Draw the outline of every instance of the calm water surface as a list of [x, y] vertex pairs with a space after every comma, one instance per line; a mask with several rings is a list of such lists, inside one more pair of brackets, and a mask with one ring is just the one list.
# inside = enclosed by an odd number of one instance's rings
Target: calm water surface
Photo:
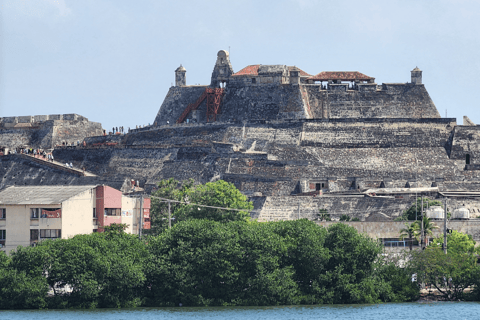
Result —
[[33, 319], [46, 320], [74, 320], [78, 319], [99, 320], [108, 320], [137, 319], [148, 320], [167, 319], [171, 320], [180, 319], [227, 319], [231, 320], [244, 319], [279, 320], [322, 319], [358, 319], [387, 320], [400, 319], [404, 320], [423, 319], [480, 319], [480, 303], [452, 302], [435, 302], [433, 303], [412, 303], [365, 305], [308, 306], [257, 307], [224, 307], [202, 308], [155, 308], [121, 309], [79, 310], [43, 310], [21, 311], [0, 311], [0, 319], [5, 320]]

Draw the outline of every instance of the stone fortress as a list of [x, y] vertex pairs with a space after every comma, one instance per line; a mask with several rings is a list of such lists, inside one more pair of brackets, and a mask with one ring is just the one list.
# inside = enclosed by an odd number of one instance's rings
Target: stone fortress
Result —
[[[13, 185], [58, 184], [73, 185], [103, 183], [126, 192], [130, 190], [132, 178], [147, 192], [153, 190], [159, 180], [172, 177], [178, 180], [193, 178], [200, 183], [222, 179], [233, 183], [254, 202], [255, 208], [252, 215], [262, 221], [303, 218], [316, 219], [319, 209], [327, 209], [335, 221], [343, 214], [365, 221], [391, 221], [400, 215], [421, 195], [449, 200], [449, 211], [467, 208], [471, 220], [480, 216], [480, 128], [465, 117], [461, 126], [454, 118], [441, 118], [422, 81], [422, 71], [417, 68], [411, 71], [411, 82], [376, 84], [374, 78], [358, 72], [322, 72], [312, 75], [295, 66], [275, 65], [250, 65], [234, 73], [228, 52], [221, 50], [218, 54], [209, 85], [187, 85], [185, 68], [181, 66], [175, 70], [175, 86], [170, 88], [151, 126], [132, 130], [126, 135], [102, 135], [100, 126], [78, 115], [73, 121], [65, 114], [61, 120], [42, 119], [26, 121], [21, 116], [13, 127], [11, 118], [4, 118], [0, 127], [0, 146], [11, 148], [22, 147], [55, 147], [52, 154], [61, 162], [72, 163], [77, 168], [85, 168], [91, 174], [83, 176], [30, 161], [17, 155], [1, 156], [0, 189]], [[83, 141], [79, 146], [63, 146], [61, 141]], [[14, 128], [21, 123], [31, 123], [29, 128]], [[471, 234], [480, 239], [480, 229], [476, 228]]]

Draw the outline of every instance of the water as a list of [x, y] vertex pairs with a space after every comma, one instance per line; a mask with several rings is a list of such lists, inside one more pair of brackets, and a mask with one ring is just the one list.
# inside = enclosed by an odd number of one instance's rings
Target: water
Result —
[[44, 310], [0, 311], [0, 319], [11, 320], [29, 319], [42, 320], [75, 320], [80, 319], [97, 320], [119, 320], [126, 319], [158, 320], [167, 319], [171, 320], [182, 319], [226, 319], [233, 320], [248, 319], [271, 320], [332, 319], [356, 319], [389, 320], [400, 319], [404, 320], [425, 319], [478, 319], [480, 315], [480, 303], [468, 302], [433, 302], [431, 303], [408, 303], [368, 305], [302, 306], [258, 307], [222, 307], [200, 308], [154, 308], [120, 309], [72, 310]]

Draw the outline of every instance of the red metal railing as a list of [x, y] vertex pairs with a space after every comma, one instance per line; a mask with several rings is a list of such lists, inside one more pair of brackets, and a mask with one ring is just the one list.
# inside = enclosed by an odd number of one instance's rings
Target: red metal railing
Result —
[[196, 110], [205, 99], [207, 99], [207, 122], [216, 121], [216, 117], [219, 112], [222, 98], [224, 92], [224, 88], [206, 88], [200, 97], [193, 103], [188, 105], [187, 107], [177, 121], [177, 123], [182, 123], [191, 111]]

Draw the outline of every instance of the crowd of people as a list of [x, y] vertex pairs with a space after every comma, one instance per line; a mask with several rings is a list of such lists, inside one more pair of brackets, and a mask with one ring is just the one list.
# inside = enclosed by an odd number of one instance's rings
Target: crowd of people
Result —
[[16, 149], [8, 150], [8, 154], [24, 154], [32, 156], [53, 162], [54, 160], [53, 154], [49, 153], [42, 149], [30, 148], [20, 148]]

